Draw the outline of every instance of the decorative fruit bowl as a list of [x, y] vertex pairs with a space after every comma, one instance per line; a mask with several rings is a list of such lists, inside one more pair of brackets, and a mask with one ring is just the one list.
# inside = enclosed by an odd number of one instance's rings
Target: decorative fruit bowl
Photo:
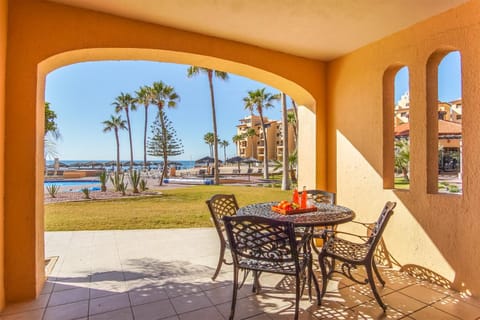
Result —
[[286, 215], [295, 214], [305, 213], [309, 212], [313, 212], [317, 210], [317, 208], [315, 207], [300, 208], [297, 204], [286, 202], [288, 201], [281, 201], [277, 206], [273, 206], [271, 207], [272, 211], [276, 212], [277, 213]]

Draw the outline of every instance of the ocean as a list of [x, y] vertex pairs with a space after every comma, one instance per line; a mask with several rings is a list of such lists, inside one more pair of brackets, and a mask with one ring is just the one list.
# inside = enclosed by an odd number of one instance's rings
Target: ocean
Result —
[[[112, 167], [112, 163], [115, 163], [115, 161], [109, 160], [63, 160], [59, 160], [61, 167], [84, 168], [98, 168], [103, 166]], [[194, 160], [172, 160], [168, 162], [172, 165], [175, 165], [178, 170], [183, 169], [189, 169], [194, 167]], [[159, 160], [148, 160], [150, 164], [150, 168], [156, 168], [163, 162]], [[134, 160], [134, 168], [141, 168], [143, 164], [143, 160]], [[130, 162], [129, 160], [121, 160], [122, 165], [124, 169], [128, 169]], [[46, 165], [50, 167], [54, 165], [54, 160], [46, 160]]]

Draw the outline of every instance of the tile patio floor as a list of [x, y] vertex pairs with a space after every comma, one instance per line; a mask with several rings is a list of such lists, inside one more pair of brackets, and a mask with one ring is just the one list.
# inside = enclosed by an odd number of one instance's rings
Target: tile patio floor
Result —
[[[213, 228], [196, 229], [60, 232], [46, 232], [46, 256], [59, 256], [39, 298], [33, 301], [9, 305], [0, 316], [0, 320], [77, 319], [150, 320], [154, 319], [179, 320], [206, 320], [228, 319], [232, 286], [231, 266], [224, 266], [218, 279], [214, 282], [210, 278], [214, 271], [218, 256], [218, 239]], [[372, 298], [368, 286], [360, 286], [341, 278], [331, 280], [322, 306], [312, 305], [306, 297], [300, 302], [301, 319], [480, 319], [480, 303], [450, 290], [417, 281], [410, 277], [392, 270], [381, 270], [388, 285], [380, 291], [389, 307], [385, 315]], [[259, 295], [252, 294], [250, 285], [244, 286], [240, 291], [235, 319], [267, 320], [272, 319], [292, 319], [294, 295], [288, 288], [292, 279], [264, 274], [261, 278], [263, 289]]]

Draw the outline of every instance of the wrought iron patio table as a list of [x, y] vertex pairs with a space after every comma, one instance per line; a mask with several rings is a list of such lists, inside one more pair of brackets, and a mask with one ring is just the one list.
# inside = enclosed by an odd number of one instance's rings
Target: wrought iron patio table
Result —
[[[314, 206], [318, 209], [315, 211], [305, 213], [289, 214], [287, 215], [278, 213], [272, 210], [272, 206], [278, 205], [278, 202], [266, 202], [264, 203], [260, 203], [252, 204], [239, 208], [236, 215], [243, 216], [257, 216], [264, 217], [281, 221], [287, 221], [291, 222], [297, 227], [303, 227], [304, 232], [309, 232], [313, 235], [313, 228], [319, 226], [330, 227], [351, 221], [356, 217], [354, 211], [346, 207], [333, 204], [323, 203], [315, 203]], [[314, 275], [311, 264], [308, 269], [309, 273], [309, 286], [308, 284], [309, 295], [311, 298], [311, 281], [315, 274]], [[313, 244], [309, 241], [310, 245], [308, 251], [311, 256], [311, 253]], [[316, 287], [317, 297], [320, 295], [319, 288]], [[315, 280], [313, 284], [318, 284]], [[326, 281], [326, 279], [322, 279], [322, 281]]]
[[237, 215], [246, 215], [259, 216], [277, 220], [280, 221], [288, 221], [294, 223], [296, 227], [332, 226], [348, 222], [354, 219], [355, 213], [349, 208], [342, 206], [324, 203], [316, 203], [315, 206], [317, 210], [312, 212], [286, 215], [277, 213], [270, 208], [279, 202], [266, 202], [264, 203], [258, 203], [249, 205], [242, 207], [237, 211]]

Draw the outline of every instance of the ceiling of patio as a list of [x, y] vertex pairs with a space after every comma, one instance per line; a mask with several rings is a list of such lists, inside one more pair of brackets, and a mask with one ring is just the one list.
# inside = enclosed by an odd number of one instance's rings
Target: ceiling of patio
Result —
[[343, 55], [374, 41], [401, 30], [411, 25], [464, 3], [469, 0], [313, 0], [129, 0], [49, 0], [51, 1], [172, 27], [245, 43], [300, 56], [327, 61]]

